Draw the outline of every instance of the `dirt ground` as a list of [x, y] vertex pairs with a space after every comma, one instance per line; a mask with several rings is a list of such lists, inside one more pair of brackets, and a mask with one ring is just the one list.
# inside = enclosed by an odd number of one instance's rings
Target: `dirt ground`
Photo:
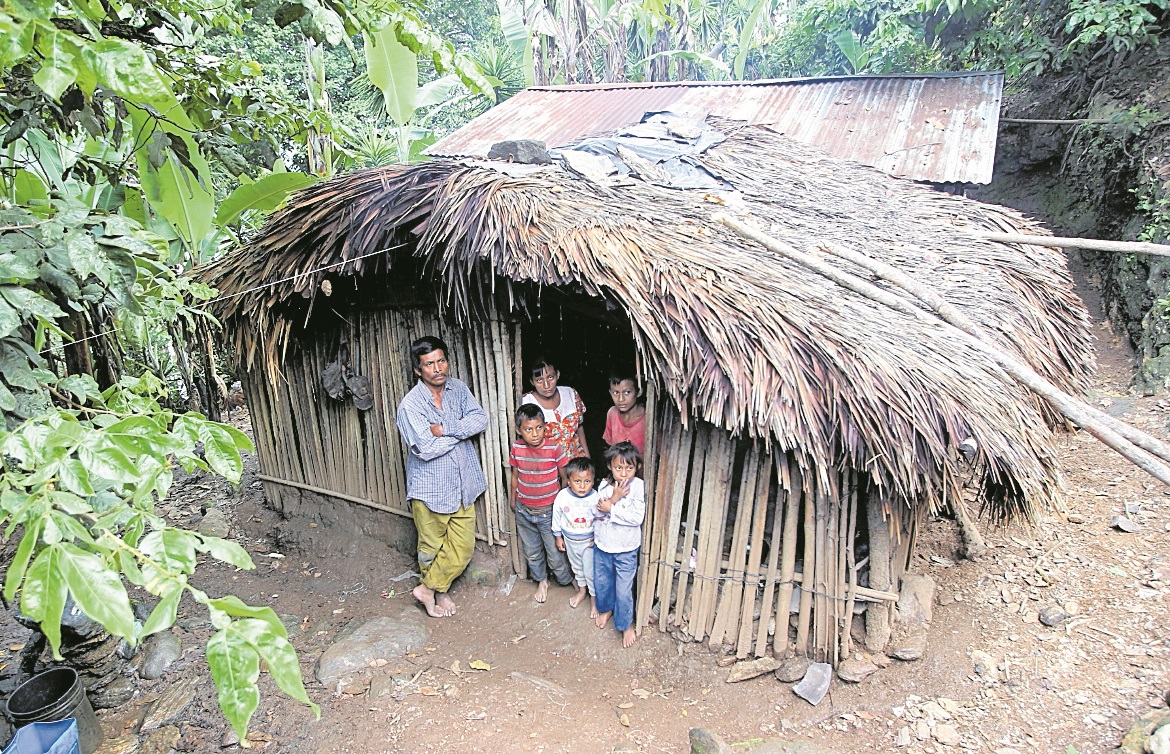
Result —
[[[553, 588], [547, 605], [532, 602], [533, 584], [520, 581], [511, 592], [462, 584], [453, 592], [460, 614], [432, 622], [426, 649], [376, 670], [413, 679], [401, 697], [335, 694], [314, 681], [313, 665], [338, 631], [351, 621], [418, 611], [408, 592], [414, 580], [391, 581], [414, 565], [405, 555], [373, 547], [359, 558], [318, 559], [275, 550], [272, 533], [279, 518], [264, 505], [253, 458], [240, 488], [206, 477], [187, 477], [177, 484], [169, 507], [177, 523], [198, 521], [201, 506], [214, 503], [229, 514], [233, 536], [252, 554], [258, 569], [247, 573], [210, 564], [196, 584], [214, 595], [232, 592], [252, 604], [270, 605], [285, 619], [302, 664], [309, 694], [321, 707], [321, 718], [281, 695], [265, 675], [262, 702], [251, 726], [254, 747], [292, 754], [415, 752], [687, 752], [690, 727], [708, 727], [733, 742], [783, 735], [835, 751], [980, 752], [1101, 752], [1115, 747], [1133, 720], [1163, 702], [1170, 676], [1170, 492], [1085, 434], [1063, 442], [1070, 520], [1050, 515], [1036, 525], [986, 531], [990, 554], [977, 562], [960, 560], [957, 530], [950, 519], [931, 520], [912, 569], [930, 574], [939, 584], [928, 650], [921, 662], [896, 662], [856, 686], [836, 680], [822, 704], [812, 707], [770, 674], [738, 685], [724, 682], [728, 670], [701, 644], [682, 645], [651, 628], [627, 651], [615, 631], [594, 628], [586, 608], [569, 609], [570, 590]], [[206, 677], [179, 727], [178, 751], [213, 752], [232, 746], [203, 657], [203, 644], [211, 631], [204, 614], [184, 602], [177, 628], [185, 653], [160, 681], [140, 682], [136, 697], [121, 708], [99, 713], [108, 737], [134, 733], [158, 694], [183, 677]], [[1170, 401], [1127, 394], [1131, 358], [1103, 324], [1098, 329], [1101, 365], [1092, 400], [1139, 427], [1166, 437]], [[937, 700], [960, 738], [957, 747], [937, 743], [918, 723], [928, 702]], [[1039, 610], [1059, 605], [1073, 616], [1054, 629], [1037, 622]], [[1129, 505], [1141, 530], [1129, 534], [1110, 527], [1110, 520]], [[2, 634], [7, 645], [28, 635], [8, 621]], [[895, 745], [901, 728], [909, 728], [909, 747]], [[475, 659], [491, 669], [472, 670]]]

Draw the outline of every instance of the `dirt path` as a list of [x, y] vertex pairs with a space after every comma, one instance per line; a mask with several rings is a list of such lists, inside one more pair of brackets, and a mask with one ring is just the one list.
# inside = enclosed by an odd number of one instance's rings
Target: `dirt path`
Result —
[[[461, 610], [455, 618], [434, 621], [427, 648], [377, 671], [414, 680], [403, 697], [335, 694], [312, 681], [314, 661], [349, 621], [417, 611], [407, 592], [414, 581], [390, 581], [413, 565], [406, 557], [383, 549], [352, 559], [316, 559], [275, 552], [271, 537], [278, 517], [264, 506], [259, 485], [246, 480], [238, 491], [221, 481], [188, 477], [176, 485], [170, 512], [180, 523], [198, 519], [199, 507], [213, 500], [230, 515], [234, 534], [258, 562], [254, 573], [211, 566], [197, 584], [213, 594], [234, 593], [254, 604], [269, 604], [284, 617], [302, 661], [310, 695], [322, 707], [321, 719], [281, 696], [265, 676], [262, 703], [252, 725], [255, 747], [293, 754], [416, 752], [687, 752], [688, 729], [703, 725], [734, 741], [782, 735], [841, 752], [1069, 752], [1100, 752], [1114, 747], [1131, 721], [1157, 705], [1170, 685], [1170, 495], [1088, 436], [1074, 436], [1062, 446], [1072, 524], [1051, 515], [1034, 528], [1019, 526], [986, 532], [991, 553], [979, 562], [959, 561], [957, 532], [950, 519], [931, 520], [912, 569], [929, 573], [939, 584], [928, 651], [921, 662], [895, 663], [856, 686], [835, 681], [829, 696], [814, 708], [769, 675], [740, 684], [725, 684], [726, 671], [702, 645], [681, 645], [651, 629], [629, 650], [622, 650], [617, 632], [594, 628], [585, 609], [568, 608], [569, 589], [553, 589], [547, 605], [532, 602], [533, 584], [520, 581], [508, 596], [496, 588], [461, 586], [454, 593]], [[140, 694], [126, 706], [100, 714], [109, 737], [135, 733], [151, 701], [182, 676], [208, 675], [201, 647], [211, 630], [202, 614], [184, 602], [177, 629], [185, 654], [161, 681], [139, 683]], [[1126, 395], [1127, 356], [1102, 328], [1102, 368], [1093, 399], [1138, 427], [1166, 436], [1168, 402]], [[214, 752], [229, 740], [208, 679], [179, 726], [179, 751]], [[1141, 531], [1123, 534], [1108, 524], [1128, 504]], [[1053, 629], [1038, 622], [1037, 613], [1046, 607], [1060, 607], [1073, 616]], [[20, 630], [8, 622], [4, 641], [20, 641]], [[473, 659], [491, 665], [489, 670], [471, 670]]]

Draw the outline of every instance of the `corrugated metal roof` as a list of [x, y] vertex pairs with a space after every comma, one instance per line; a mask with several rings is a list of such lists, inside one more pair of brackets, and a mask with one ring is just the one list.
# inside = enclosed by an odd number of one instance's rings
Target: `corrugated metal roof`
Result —
[[649, 111], [666, 110], [697, 117], [712, 115], [766, 125], [799, 141], [816, 145], [834, 156], [870, 165], [897, 177], [941, 183], [987, 183], [991, 181], [1003, 84], [1003, 73], [962, 73], [832, 77], [742, 82], [667, 82], [644, 84], [608, 84], [529, 88], [491, 109], [426, 150], [429, 155], [485, 157], [492, 144], [507, 139], [537, 139], [552, 147], [567, 145], [580, 137], [610, 131], [636, 123]]

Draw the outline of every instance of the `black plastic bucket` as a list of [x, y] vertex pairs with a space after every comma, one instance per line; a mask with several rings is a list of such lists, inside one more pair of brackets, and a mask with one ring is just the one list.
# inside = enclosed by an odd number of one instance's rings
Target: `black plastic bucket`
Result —
[[17, 688], [6, 700], [4, 712], [16, 729], [34, 722], [50, 722], [72, 718], [76, 718], [81, 754], [91, 754], [100, 746], [104, 737], [100, 726], [80, 680], [75, 670], [68, 667], [58, 667], [34, 676]]

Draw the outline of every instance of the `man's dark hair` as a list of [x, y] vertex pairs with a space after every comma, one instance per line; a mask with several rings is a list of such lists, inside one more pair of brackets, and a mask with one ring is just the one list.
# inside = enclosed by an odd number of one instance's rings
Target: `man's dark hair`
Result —
[[607, 466], [612, 463], [615, 459], [619, 459], [636, 467], [641, 463], [642, 457], [636, 446], [632, 443], [628, 441], [623, 441], [615, 444], [608, 447], [604, 455]]
[[578, 473], [587, 471], [596, 476], [596, 469], [594, 464], [590, 458], [586, 456], [578, 456], [569, 460], [565, 467], [565, 472], [566, 476], [573, 473]]
[[425, 336], [416, 340], [411, 344], [410, 349], [412, 360], [412, 369], [418, 369], [422, 357], [434, 351], [439, 350], [443, 351], [444, 354], [449, 360], [451, 355], [445, 342], [436, 336]]
[[519, 430], [523, 422], [538, 419], [544, 422], [544, 415], [542, 409], [538, 406], [534, 404], [521, 404], [516, 410], [514, 418], [516, 429]]

